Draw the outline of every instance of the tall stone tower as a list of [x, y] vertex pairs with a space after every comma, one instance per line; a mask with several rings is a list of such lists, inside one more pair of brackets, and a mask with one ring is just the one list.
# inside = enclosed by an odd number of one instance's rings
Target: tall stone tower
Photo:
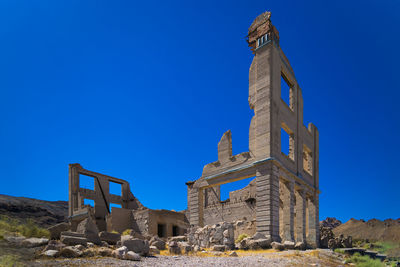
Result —
[[[256, 221], [256, 230], [276, 241], [290, 241], [307, 243], [309, 247], [317, 247], [319, 242], [318, 211], [319, 177], [318, 166], [319, 152], [318, 129], [311, 123], [306, 128], [303, 123], [303, 100], [301, 91], [289, 62], [279, 44], [279, 33], [270, 21], [271, 13], [265, 12], [257, 17], [250, 26], [248, 33], [248, 43], [254, 56], [249, 72], [249, 105], [254, 112], [249, 131], [249, 151], [232, 156], [232, 139], [230, 131], [224, 134], [218, 146], [218, 161], [206, 165], [200, 178], [193, 182], [188, 182], [188, 211], [190, 224], [197, 226], [215, 223], [219, 220], [233, 220], [244, 218]], [[250, 198], [240, 197], [234, 201], [230, 199], [229, 203], [220, 201], [220, 185], [255, 176], [255, 190], [247, 190], [245, 195]]]

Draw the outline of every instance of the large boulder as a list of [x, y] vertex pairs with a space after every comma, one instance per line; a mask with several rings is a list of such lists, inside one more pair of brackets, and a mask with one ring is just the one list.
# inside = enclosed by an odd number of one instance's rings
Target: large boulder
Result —
[[50, 239], [60, 239], [61, 232], [69, 231], [70, 230], [70, 226], [68, 223], [64, 222], [52, 226], [46, 229], [50, 232]]
[[101, 240], [99, 236], [99, 231], [95, 223], [91, 218], [92, 217], [89, 217], [83, 220], [78, 224], [76, 232], [79, 233], [84, 234], [85, 238], [86, 236], [87, 241], [91, 242], [97, 245], [99, 245], [101, 244]]
[[114, 233], [103, 231], [99, 233], [100, 240], [103, 241], [107, 242], [108, 244], [113, 245], [117, 244], [117, 242], [121, 240], [121, 235], [117, 233]]
[[127, 247], [128, 251], [132, 251], [141, 255], [144, 256], [148, 255], [149, 251], [149, 243], [147, 240], [143, 240], [135, 238], [130, 238], [132, 239], [125, 239], [121, 240], [121, 245]]

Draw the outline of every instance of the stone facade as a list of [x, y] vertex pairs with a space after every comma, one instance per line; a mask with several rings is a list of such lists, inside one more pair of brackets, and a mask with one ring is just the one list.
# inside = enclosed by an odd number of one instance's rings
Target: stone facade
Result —
[[[319, 238], [318, 216], [319, 172], [318, 168], [319, 150], [319, 137], [317, 128], [311, 123], [306, 128], [303, 124], [303, 100], [301, 91], [289, 62], [279, 44], [279, 33], [270, 20], [270, 12], [265, 12], [256, 18], [249, 28], [248, 43], [254, 55], [249, 72], [249, 105], [254, 112], [249, 131], [249, 151], [232, 156], [232, 136], [230, 131], [224, 133], [218, 145], [218, 161], [205, 165], [201, 177], [195, 181], [188, 182], [188, 206], [187, 215], [191, 226], [200, 227], [222, 221], [235, 221], [245, 218], [250, 221], [255, 219], [257, 232], [261, 233], [275, 241], [305, 242], [311, 247], [317, 247]], [[220, 202], [220, 185], [251, 177], [256, 177], [249, 187], [241, 192], [231, 192], [229, 201]], [[283, 154], [281, 135], [283, 131], [287, 134], [288, 152]], [[285, 87], [286, 82], [289, 98], [288, 103], [283, 100], [281, 92]]]

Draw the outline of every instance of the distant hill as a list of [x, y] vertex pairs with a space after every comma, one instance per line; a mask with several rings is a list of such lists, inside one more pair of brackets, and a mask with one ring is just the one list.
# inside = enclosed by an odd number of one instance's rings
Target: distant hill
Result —
[[393, 242], [400, 243], [400, 219], [395, 220], [393, 219], [388, 219], [383, 221], [376, 219], [372, 219], [368, 221], [351, 219], [349, 221], [334, 228], [333, 229], [335, 236], [342, 234], [346, 236], [352, 236], [353, 240], [363, 239], [367, 239], [370, 241], [380, 241]]
[[5, 195], [0, 194], [0, 215], [6, 215], [10, 217], [22, 220], [31, 219], [36, 222], [39, 226], [43, 227], [47, 227], [67, 220], [68, 212], [68, 201], [47, 201], [29, 198], [21, 197], [17, 197]]

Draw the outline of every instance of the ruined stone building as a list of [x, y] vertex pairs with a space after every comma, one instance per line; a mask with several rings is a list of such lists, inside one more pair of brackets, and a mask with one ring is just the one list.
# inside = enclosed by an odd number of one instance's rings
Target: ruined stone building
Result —
[[[183, 212], [160, 210], [152, 210], [145, 207], [134, 197], [130, 190], [129, 183], [123, 180], [86, 170], [78, 164], [71, 164], [69, 168], [69, 216], [73, 222], [89, 214], [94, 218], [99, 229], [110, 231], [115, 230], [121, 232], [128, 228], [139, 232], [165, 237], [184, 234], [190, 226], [194, 227], [214, 224], [224, 221], [228, 222], [243, 221], [248, 223], [254, 232], [258, 232], [270, 237], [274, 241], [290, 241], [307, 243], [310, 247], [317, 247], [319, 238], [318, 216], [319, 172], [318, 168], [319, 152], [318, 130], [311, 122], [306, 128], [303, 123], [303, 102], [302, 93], [289, 62], [279, 44], [279, 34], [276, 28], [272, 25], [268, 11], [255, 18], [248, 31], [248, 44], [254, 55], [249, 72], [249, 106], [254, 112], [249, 131], [249, 151], [232, 156], [232, 139], [230, 130], [224, 133], [218, 145], [218, 160], [204, 166], [202, 176], [195, 181], [187, 182], [187, 210]], [[244, 188], [230, 193], [229, 199], [221, 202], [220, 185], [253, 177], [255, 179]], [[94, 190], [81, 188], [79, 184], [80, 175], [94, 177]], [[109, 183], [121, 184], [121, 195], [109, 194]], [[85, 199], [94, 200], [94, 208], [84, 204]], [[287, 90], [288, 102], [282, 99], [283, 90]], [[119, 204], [121, 206], [110, 208], [111, 203]], [[288, 151], [283, 150], [284, 143], [288, 144]]]
[[[232, 156], [232, 139], [230, 130], [224, 134], [218, 144], [218, 160], [204, 166], [202, 175], [198, 180], [188, 182], [188, 220], [192, 226], [201, 226], [226, 221], [249, 220], [255, 222], [255, 230], [270, 237], [273, 241], [284, 241], [307, 242], [308, 246], [317, 247], [319, 238], [318, 215], [318, 199], [319, 189], [318, 164], [319, 152], [318, 129], [311, 123], [306, 128], [303, 124], [303, 101], [301, 89], [296, 80], [293, 69], [279, 44], [279, 33], [270, 20], [270, 12], [266, 12], [255, 18], [248, 31], [248, 44], [254, 55], [249, 72], [249, 106], [254, 112], [249, 131], [249, 151]], [[228, 201], [220, 202], [220, 185], [251, 177], [255, 178], [247, 187], [231, 193]], [[289, 148], [287, 154], [282, 152], [282, 136], [288, 138]], [[280, 95], [285, 87], [289, 90], [289, 100], [287, 104]]]
[[[160, 237], [166, 237], [182, 235], [186, 232], [188, 225], [184, 212], [178, 212], [167, 210], [154, 210], [144, 207], [134, 196], [131, 192], [129, 183], [127, 181], [84, 169], [80, 164], [69, 164], [69, 216], [72, 223], [72, 230], [84, 218], [89, 216], [93, 218], [97, 226], [100, 231], [117, 231], [121, 233], [127, 229], [131, 229], [140, 234], [158, 235]], [[80, 184], [80, 176], [82, 175], [93, 178], [94, 189], [81, 188]], [[112, 182], [121, 186], [121, 195], [111, 194], [109, 189]], [[84, 199], [94, 200], [94, 207], [85, 204]], [[119, 207], [111, 206], [116, 203]]]

